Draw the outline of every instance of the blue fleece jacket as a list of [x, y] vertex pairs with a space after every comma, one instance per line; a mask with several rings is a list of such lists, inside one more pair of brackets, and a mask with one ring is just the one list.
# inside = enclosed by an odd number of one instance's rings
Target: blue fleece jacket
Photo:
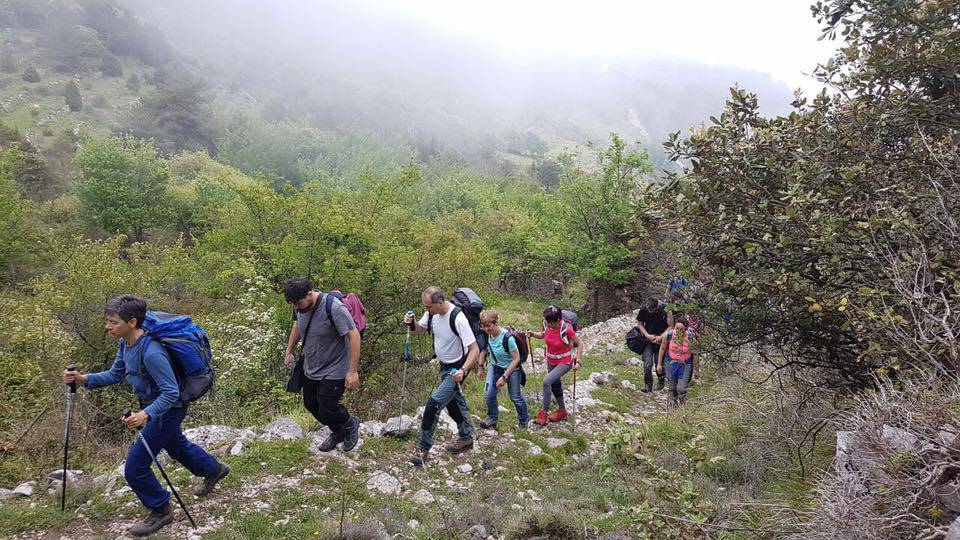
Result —
[[89, 374], [85, 387], [90, 390], [119, 383], [125, 379], [132, 387], [146, 413], [154, 420], [175, 405], [183, 406], [179, 399], [180, 391], [167, 352], [159, 342], [145, 335], [130, 346], [126, 346], [123, 339], [120, 339], [118, 352], [113, 365], [110, 370]]

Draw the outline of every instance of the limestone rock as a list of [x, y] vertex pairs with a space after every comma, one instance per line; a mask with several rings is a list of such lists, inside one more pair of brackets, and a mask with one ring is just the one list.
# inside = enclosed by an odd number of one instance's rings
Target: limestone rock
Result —
[[625, 379], [621, 381], [621, 386], [625, 389], [636, 391], [637, 389], [636, 385], [635, 385], [630, 381], [626, 379]]
[[885, 424], [882, 427], [882, 433], [881, 437], [884, 442], [892, 448], [898, 451], [902, 452], [914, 449], [918, 443], [918, 439], [913, 433]]
[[391, 418], [381, 427], [380, 435], [384, 436], [402, 438], [406, 437], [409, 434], [413, 427], [415, 419], [407, 415], [402, 415], [404, 416]]
[[382, 494], [395, 496], [400, 494], [402, 487], [400, 481], [396, 478], [381, 470], [374, 472], [367, 482], [366, 487], [368, 491], [377, 492]]
[[436, 500], [434, 496], [426, 489], [420, 489], [413, 495], [412, 499], [416, 504], [426, 505], [434, 503]]
[[468, 474], [472, 472], [473, 468], [468, 462], [457, 467], [457, 471], [462, 474]]
[[372, 421], [361, 422], [359, 430], [362, 437], [375, 437], [380, 436], [385, 424], [383, 422], [372, 420]]
[[294, 419], [286, 417], [281, 417], [268, 424], [259, 438], [264, 441], [287, 440], [294, 440], [303, 438], [305, 436], [304, 431]]
[[568, 439], [558, 438], [549, 438], [547, 442], [548, 447], [552, 449], [558, 448], [567, 444], [570, 442]]
[[36, 481], [28, 481], [22, 483], [12, 490], [12, 494], [24, 497], [29, 497], [33, 495], [36, 487]]
[[487, 532], [485, 526], [481, 524], [476, 524], [465, 530], [462, 534], [462, 538], [469, 540], [485, 540], [487, 537]]

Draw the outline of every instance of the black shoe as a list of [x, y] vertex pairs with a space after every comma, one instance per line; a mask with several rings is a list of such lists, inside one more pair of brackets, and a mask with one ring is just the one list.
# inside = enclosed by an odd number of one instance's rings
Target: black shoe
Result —
[[173, 521], [172, 510], [168, 502], [164, 506], [152, 510], [145, 520], [132, 526], [128, 529], [128, 533], [135, 537], [144, 537], [152, 534]]
[[335, 449], [337, 445], [345, 439], [345, 435], [338, 435], [332, 432], [318, 447], [319, 452], [329, 452]]
[[350, 451], [358, 445], [360, 421], [356, 416], [352, 416], [345, 427], [345, 432], [342, 450], [346, 452]]
[[527, 421], [519, 422], [518, 421], [518, 425], [519, 429], [523, 430], [527, 430], [529, 427], [529, 418]]
[[645, 393], [649, 393], [652, 392], [652, 385], [645, 385], [641, 392]]
[[664, 389], [665, 385], [665, 381], [662, 379], [660, 379], [657, 384], [656, 390], [659, 391]]
[[487, 417], [479, 423], [479, 427], [486, 429], [493, 429], [497, 426], [497, 421], [489, 417]]
[[429, 450], [424, 450], [417, 448], [413, 453], [408, 459], [408, 462], [417, 467], [422, 467], [429, 458]]
[[220, 467], [217, 473], [213, 475], [205, 477], [202, 484], [194, 492], [195, 496], [202, 497], [210, 493], [218, 482], [229, 474], [230, 470], [228, 465], [220, 463]]

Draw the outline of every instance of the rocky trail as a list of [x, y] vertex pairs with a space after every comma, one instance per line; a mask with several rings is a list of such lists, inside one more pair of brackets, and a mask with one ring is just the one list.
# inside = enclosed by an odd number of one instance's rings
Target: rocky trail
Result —
[[[327, 428], [305, 431], [300, 421], [290, 417], [277, 418], [262, 427], [204, 426], [184, 430], [186, 435], [230, 464], [233, 471], [210, 496], [199, 500], [191, 493], [200, 482], [163, 454], [161, 460], [199, 526], [194, 530], [178, 507], [176, 521], [157, 536], [167, 538], [338, 537], [343, 521], [345, 538], [504, 538], [502, 524], [477, 516], [464, 516], [457, 506], [487, 503], [492, 495], [509, 514], [535, 512], [553, 498], [547, 479], [574, 466], [589, 470], [603, 448], [605, 435], [618, 425], [642, 423], [646, 416], [664, 413], [666, 393], [641, 394], [642, 370], [640, 360], [624, 349], [623, 336], [634, 320], [630, 314], [582, 329], [581, 335], [588, 350], [574, 397], [570, 379], [565, 381], [566, 399], [577, 401], [576, 430], [572, 419], [540, 427], [531, 422], [529, 431], [517, 428], [511, 402], [501, 393], [501, 421], [497, 429], [477, 429], [474, 450], [453, 457], [442, 448], [456, 437], [456, 425], [446, 412], [442, 414], [436, 445], [426, 466], [420, 470], [405, 462], [415, 442], [422, 407], [412, 416], [362, 421], [360, 444], [352, 452], [319, 452], [318, 447], [328, 434]], [[50, 539], [123, 538], [128, 525], [143, 515], [139, 502], [122, 480], [122, 463], [111, 471], [97, 476], [72, 470], [68, 477], [71, 492], [82, 494], [68, 510], [72, 517], [64, 527], [20, 532], [16, 539]], [[54, 471], [47, 486], [30, 481], [0, 494], [6, 502], [30, 507], [59, 506], [59, 471]], [[525, 389], [532, 417], [537, 409], [539, 383], [543, 370], [543, 350], [534, 350], [536, 369]], [[470, 405], [475, 427], [484, 411], [482, 401], [471, 397]], [[482, 387], [482, 383], [472, 379], [468, 384]], [[248, 531], [236, 522], [252, 524]]]

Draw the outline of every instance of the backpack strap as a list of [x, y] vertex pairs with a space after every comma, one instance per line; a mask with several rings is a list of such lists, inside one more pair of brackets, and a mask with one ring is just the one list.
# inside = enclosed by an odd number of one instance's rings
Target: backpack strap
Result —
[[460, 336], [459, 332], [456, 327], [456, 318], [463, 310], [459, 307], [455, 305], [452, 309], [449, 319], [449, 323], [451, 331], [459, 338]]
[[327, 316], [332, 322], [332, 309], [333, 303], [336, 298], [336, 295], [329, 293], [327, 293], [324, 298], [324, 302], [325, 310]]

